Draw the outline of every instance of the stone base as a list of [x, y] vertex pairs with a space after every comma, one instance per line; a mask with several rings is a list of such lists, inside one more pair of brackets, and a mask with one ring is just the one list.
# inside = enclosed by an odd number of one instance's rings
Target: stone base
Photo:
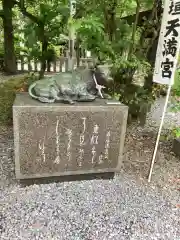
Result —
[[175, 154], [180, 157], [180, 138], [176, 138], [178, 139], [174, 139], [173, 142], [173, 149], [172, 149]]
[[14, 137], [15, 149], [15, 167], [16, 177], [19, 179], [36, 178], [56, 176], [108, 172], [115, 172], [120, 170], [122, 158], [128, 110], [128, 107], [123, 105], [118, 102], [110, 102], [107, 105], [107, 100], [99, 99], [93, 102], [85, 103], [78, 103], [74, 105], [69, 105], [57, 103], [51, 104], [41, 103], [30, 98], [27, 93], [19, 93], [16, 97], [13, 107]]

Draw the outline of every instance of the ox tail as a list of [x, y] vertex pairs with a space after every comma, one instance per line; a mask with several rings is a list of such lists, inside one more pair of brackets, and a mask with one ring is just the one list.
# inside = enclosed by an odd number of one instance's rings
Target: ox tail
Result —
[[31, 84], [28, 90], [29, 95], [34, 99], [41, 101], [39, 102], [48, 103], [52, 103], [56, 100], [54, 99], [49, 99], [45, 97], [41, 97], [37, 96], [34, 94], [33, 95], [33, 90], [36, 85], [36, 82], [35, 82]]

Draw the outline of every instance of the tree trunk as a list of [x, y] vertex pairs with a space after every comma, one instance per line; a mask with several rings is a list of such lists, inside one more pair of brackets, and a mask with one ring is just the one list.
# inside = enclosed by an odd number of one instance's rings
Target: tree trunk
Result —
[[115, 19], [117, 4], [117, 0], [112, 0], [114, 1], [110, 4], [112, 5], [105, 6], [104, 11], [105, 28], [107, 33], [109, 37], [109, 40], [112, 42], [114, 38], [114, 36], [116, 29], [116, 19]]
[[43, 78], [44, 76], [44, 75], [46, 68], [47, 53], [48, 49], [48, 43], [47, 39], [45, 35], [44, 25], [39, 25], [39, 26], [41, 30], [40, 33], [41, 31], [41, 35], [40, 39], [41, 37], [42, 47], [41, 62], [41, 71], [40, 69], [39, 79]]
[[75, 45], [76, 56], [77, 66], [78, 68], [80, 65], [80, 60], [81, 56], [80, 49], [80, 40], [77, 34]]
[[158, 36], [153, 42], [153, 44], [151, 48], [149, 50], [147, 54], [147, 58], [149, 63], [151, 64], [152, 68], [148, 75], [148, 76], [145, 77], [144, 86], [145, 89], [148, 89], [149, 92], [152, 92], [153, 78], [153, 69], [155, 62], [156, 57], [156, 53], [158, 42]]
[[16, 73], [17, 70], [15, 53], [14, 48], [14, 41], [13, 28], [12, 17], [12, 13], [13, 1], [11, 0], [3, 0], [2, 3], [4, 16], [3, 17], [4, 38], [4, 56], [5, 72], [12, 74]]
[[41, 63], [41, 68], [39, 78], [40, 79], [44, 77], [44, 75], [46, 68], [46, 55], [48, 47], [48, 43], [45, 38], [42, 43], [42, 48]]
[[131, 40], [132, 40], [129, 50], [128, 55], [128, 59], [132, 58], [131, 57], [132, 52], [133, 54], [135, 39], [136, 33], [139, 16], [140, 10], [140, 5], [139, 0], [136, 0], [136, 5], [137, 3], [136, 10], [136, 14], [135, 21], [133, 27], [132, 36]]
[[[155, 0], [154, 3], [154, 7], [152, 11], [152, 15], [150, 20], [156, 20], [157, 22], [156, 27], [156, 31], [152, 33], [152, 40], [149, 47], [147, 52], [146, 57], [148, 61], [151, 65], [152, 69], [154, 68], [156, 58], [156, 54], [158, 43], [159, 35], [160, 31], [161, 19], [161, 15], [163, 11], [162, 10], [162, 0]], [[152, 91], [153, 79], [153, 72], [151, 71], [145, 79], [144, 84], [144, 88], [149, 90], [147, 91], [151, 92]]]
[[51, 70], [51, 61], [47, 60], [47, 72], [50, 72]]

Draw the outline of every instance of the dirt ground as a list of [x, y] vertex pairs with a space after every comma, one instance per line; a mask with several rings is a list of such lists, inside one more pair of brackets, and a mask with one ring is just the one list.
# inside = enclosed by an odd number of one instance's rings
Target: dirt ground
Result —
[[[137, 128], [134, 126], [130, 126], [127, 131], [126, 141], [124, 150], [124, 154], [123, 169], [124, 171], [134, 175], [138, 178], [142, 180], [147, 184], [147, 179], [149, 171], [153, 153], [156, 139], [157, 132], [148, 131], [141, 128]], [[168, 194], [175, 189], [179, 195], [180, 191], [180, 159], [173, 154], [172, 149], [172, 141], [161, 141], [159, 146], [151, 180], [153, 184], [159, 186], [161, 190], [165, 190]]]
[[[14, 171], [13, 136], [13, 130], [9, 127], [1, 127], [0, 132], [0, 206], [2, 215], [0, 213], [0, 235], [2, 232], [2, 239], [9, 239], [13, 240], [22, 239], [38, 239], [75, 240], [74, 235], [79, 237], [75, 239], [80, 239], [101, 240], [105, 239], [122, 240], [179, 240], [180, 234], [179, 222], [180, 200], [180, 159], [176, 158], [171, 151], [172, 147], [172, 142], [161, 142], [158, 151], [157, 159], [155, 163], [151, 183], [147, 183], [147, 177], [155, 143], [156, 137], [156, 132], [137, 127], [137, 125], [128, 126], [127, 131], [124, 152], [122, 170], [115, 175], [113, 179], [102, 180], [97, 178], [93, 180], [87, 181], [60, 182], [47, 184], [36, 184], [22, 187], [15, 178]], [[47, 215], [52, 212], [51, 216]]]
[[[137, 124], [133, 124], [135, 125], [128, 126], [126, 136], [123, 159], [122, 171], [134, 176], [138, 179], [142, 181], [147, 185], [147, 178], [149, 171], [151, 161], [155, 144], [156, 136], [157, 132], [147, 130], [137, 126]], [[157, 186], [161, 189], [167, 190], [167, 193], [172, 190], [174, 190], [180, 193], [180, 160], [172, 151], [172, 141], [161, 141], [158, 150], [156, 160], [154, 166], [152, 177], [152, 183]], [[12, 126], [10, 127], [0, 126], [0, 143], [3, 143], [5, 149], [8, 148], [13, 148], [13, 132]], [[12, 156], [13, 154], [13, 149], [12, 150]]]

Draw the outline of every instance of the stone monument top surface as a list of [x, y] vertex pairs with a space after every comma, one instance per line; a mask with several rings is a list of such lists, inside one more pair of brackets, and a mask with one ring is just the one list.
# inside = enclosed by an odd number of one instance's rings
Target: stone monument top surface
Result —
[[104, 99], [97, 98], [95, 101], [89, 102], [75, 102], [75, 104], [74, 105], [66, 104], [60, 102], [50, 103], [43, 103], [34, 99], [30, 97], [28, 93], [17, 93], [16, 96], [13, 106], [13, 107], [20, 106], [24, 107], [29, 106], [34, 107], [38, 106], [43, 107], [58, 107], [69, 108], [67, 109], [73, 108], [77, 106], [87, 106], [85, 107], [92, 106], [120, 106], [126, 109], [128, 108], [127, 106], [123, 104], [116, 100], [112, 100]]

